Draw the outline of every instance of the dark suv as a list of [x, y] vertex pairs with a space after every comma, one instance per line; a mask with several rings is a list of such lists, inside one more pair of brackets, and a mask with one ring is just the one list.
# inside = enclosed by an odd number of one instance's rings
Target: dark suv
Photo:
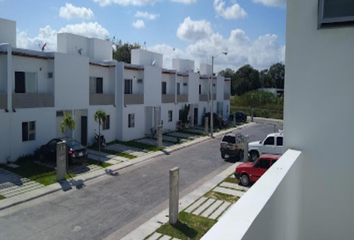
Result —
[[243, 149], [243, 148], [240, 143], [241, 142], [243, 141], [242, 136], [238, 134], [236, 135], [232, 133], [227, 133], [229, 134], [224, 135], [220, 144], [221, 157], [225, 160], [226, 156], [231, 157], [237, 157], [242, 160], [244, 152]]
[[[236, 122], [241, 122], [245, 123], [247, 120], [247, 114], [245, 112], [239, 111], [237, 112], [236, 113]], [[233, 122], [234, 116], [234, 114], [230, 114], [229, 117], [229, 119], [227, 119], [231, 122]]]

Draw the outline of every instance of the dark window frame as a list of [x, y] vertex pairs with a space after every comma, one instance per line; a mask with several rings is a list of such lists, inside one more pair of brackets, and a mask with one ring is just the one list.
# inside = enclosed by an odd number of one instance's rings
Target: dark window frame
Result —
[[167, 93], [167, 82], [163, 81], [161, 84], [161, 91], [163, 95], [166, 95]]
[[96, 94], [103, 94], [103, 78], [96, 78]]
[[102, 126], [102, 130], [109, 130], [110, 128], [110, 115], [107, 115], [107, 119], [104, 121], [103, 122]]
[[[34, 121], [30, 121], [28, 122], [22, 122], [22, 142], [35, 141], [36, 139], [36, 122]], [[32, 126], [33, 129], [31, 129], [31, 124]]]
[[[276, 140], [276, 146], [283, 146], [283, 137], [281, 137], [281, 136], [277, 137], [277, 140]], [[279, 141], [281, 139], [281, 144], [280, 141]], [[279, 140], [278, 140], [279, 139]]]
[[[331, 17], [327, 17], [325, 16], [326, 6], [326, 2], [332, 1], [334, 0], [319, 0], [318, 5], [318, 29], [325, 28], [348, 26], [349, 25], [353, 26], [354, 24], [354, 12], [352, 16], [347, 15], [341, 16]], [[345, 3], [341, 3], [337, 0], [335, 1], [336, 5], [344, 4]], [[327, 9], [335, 10], [332, 5], [332, 7], [327, 7]], [[350, 7], [345, 7], [345, 9], [350, 9]]]
[[[272, 137], [268, 137], [267, 140], [266, 138], [263, 145], [266, 146], [274, 146], [275, 144], [275, 137], [274, 136], [270, 136]], [[267, 142], [269, 139], [273, 139], [273, 144], [267, 144]]]
[[174, 111], [170, 110], [168, 112], [168, 122], [172, 122], [173, 120], [173, 112]]
[[[124, 94], [130, 95], [133, 94], [133, 80], [131, 79], [125, 79], [124, 84]], [[130, 84], [127, 84], [128, 83]]]
[[135, 115], [133, 112], [132, 114], [128, 114], [128, 128], [134, 128], [135, 126]]

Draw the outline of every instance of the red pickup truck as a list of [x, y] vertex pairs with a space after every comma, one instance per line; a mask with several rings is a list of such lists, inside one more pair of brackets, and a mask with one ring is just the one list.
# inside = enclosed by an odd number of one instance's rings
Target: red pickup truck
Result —
[[252, 182], [256, 182], [273, 164], [282, 156], [278, 155], [274, 155], [266, 154], [261, 156], [254, 162], [249, 162], [241, 164], [237, 166], [234, 174], [236, 178], [236, 179], [241, 180], [241, 184], [245, 186], [247, 186]]

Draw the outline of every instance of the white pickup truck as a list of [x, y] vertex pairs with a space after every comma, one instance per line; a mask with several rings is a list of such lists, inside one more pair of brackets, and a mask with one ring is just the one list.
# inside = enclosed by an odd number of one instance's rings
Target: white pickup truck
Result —
[[284, 133], [280, 132], [278, 133], [274, 133], [267, 135], [267, 137], [262, 141], [258, 141], [249, 143], [249, 151], [250, 157], [252, 162], [256, 161], [259, 157], [261, 155], [265, 154], [282, 155], [283, 153], [283, 134]]

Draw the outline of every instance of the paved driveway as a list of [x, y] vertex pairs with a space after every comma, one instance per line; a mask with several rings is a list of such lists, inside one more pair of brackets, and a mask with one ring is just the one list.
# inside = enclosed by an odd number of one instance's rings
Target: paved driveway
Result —
[[[0, 239], [13, 240], [32, 240], [44, 239], [57, 240], [102, 239], [113, 233], [137, 219], [143, 215], [149, 217], [155, 215], [154, 209], [167, 200], [169, 193], [168, 187], [169, 169], [180, 166], [180, 188], [181, 192], [211, 173], [216, 175], [231, 165], [221, 159], [219, 149], [219, 139], [215, 139], [177, 151], [168, 156], [160, 157], [131, 169], [120, 172], [115, 176], [107, 176], [81, 189], [58, 194], [40, 201], [36, 204], [30, 204], [28, 208], [18, 207], [0, 212]], [[256, 125], [245, 130], [252, 140], [260, 140], [273, 130], [273, 127], [264, 125]]]

